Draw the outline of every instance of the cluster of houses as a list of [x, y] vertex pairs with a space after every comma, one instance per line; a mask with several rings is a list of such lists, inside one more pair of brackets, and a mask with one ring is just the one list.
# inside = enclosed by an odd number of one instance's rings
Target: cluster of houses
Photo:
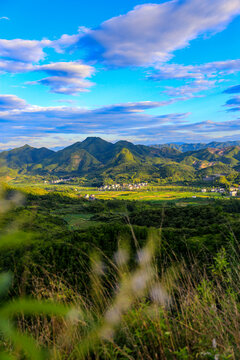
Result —
[[[234, 187], [230, 187], [229, 191], [229, 195], [232, 197], [234, 197], [238, 195], [238, 191], [240, 190], [240, 186], [239, 188]], [[211, 188], [210, 192], [215, 193], [225, 194], [227, 192], [226, 189], [222, 188]], [[206, 188], [204, 188], [200, 190], [202, 191], [200, 192], [204, 193], [209, 192]]]
[[98, 189], [100, 191], [129, 191], [138, 190], [148, 186], [148, 183], [146, 182], [141, 182], [143, 183], [131, 184], [121, 184], [123, 185], [118, 184], [114, 184], [108, 185], [103, 186]]
[[95, 195], [91, 194], [93, 195], [86, 194], [84, 197], [84, 199], [91, 201], [95, 201], [96, 199]]
[[68, 178], [64, 178], [63, 180], [63, 178], [52, 180], [49, 181], [49, 183], [46, 179], [44, 182], [44, 183], [57, 184], [67, 182], [74, 180], [76, 179], [74, 177], [70, 177]]
[[240, 185], [239, 187], [235, 187], [231, 186], [229, 190], [229, 192], [230, 196], [234, 196], [233, 197], [237, 196], [239, 191], [240, 191]]

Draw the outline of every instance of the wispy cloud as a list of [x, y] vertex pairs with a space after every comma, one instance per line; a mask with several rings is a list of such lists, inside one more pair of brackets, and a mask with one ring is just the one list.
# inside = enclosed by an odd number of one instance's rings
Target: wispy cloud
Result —
[[[208, 141], [214, 139], [221, 139], [225, 137], [240, 134], [240, 119], [228, 121], [211, 121], [191, 122], [191, 114], [187, 113], [169, 113], [158, 115], [150, 115], [147, 110], [160, 108], [166, 106], [166, 102], [157, 102], [145, 101], [133, 103], [115, 104], [94, 109], [88, 109], [70, 106], [41, 107], [28, 104], [23, 100], [11, 95], [0, 96], [0, 111], [1, 133], [2, 138], [7, 135], [8, 139], [15, 136], [19, 139], [20, 137], [38, 138], [40, 144], [45, 137], [53, 138], [59, 136], [73, 139], [79, 136], [90, 136], [88, 135], [107, 137], [114, 139], [135, 139], [135, 141], [147, 143], [177, 141]], [[50, 146], [59, 146], [58, 141]], [[240, 104], [240, 99], [237, 100], [234, 105]]]
[[[20, 124], [25, 126], [22, 132], [36, 134], [36, 125], [51, 128], [48, 132], [55, 133], [77, 133], [81, 132], [90, 133], [94, 131], [107, 134], [114, 133], [123, 133], [128, 132], [132, 133], [140, 131], [147, 131], [151, 128], [155, 128], [162, 124], [171, 122], [176, 123], [184, 122], [188, 114], [169, 114], [157, 116], [153, 116], [146, 113], [146, 110], [163, 107], [169, 103], [165, 101], [159, 102], [144, 101], [133, 103], [116, 104], [109, 106], [89, 110], [84, 108], [66, 106], [44, 107], [34, 106], [26, 103], [21, 99], [15, 97], [4, 99], [4, 111], [0, 111], [0, 121], [8, 124], [6, 129], [9, 133], [11, 126], [15, 126]], [[18, 101], [20, 106], [16, 106]]]
[[154, 70], [150, 71], [147, 76], [148, 79], [157, 81], [166, 80], [187, 80], [192, 79], [197, 80], [201, 80], [207, 77], [208, 78], [217, 77], [218, 75], [223, 76], [236, 73], [240, 71], [240, 58], [235, 60], [230, 60], [214, 62], [210, 62], [205, 64], [197, 65], [187, 65], [187, 66], [179, 64], [156, 64]]
[[7, 17], [5, 16], [1, 16], [3, 17], [0, 17], [0, 20], [11, 20]]
[[14, 95], [0, 95], [0, 112], [3, 111], [5, 111], [19, 109], [17, 110], [22, 109], [27, 107], [27, 103], [22, 99]]
[[240, 111], [240, 96], [236, 96], [234, 97], [229, 99], [225, 104], [225, 105], [228, 109], [227, 108], [227, 112], [235, 112]]
[[193, 97], [200, 96], [202, 95], [196, 95], [211, 88], [215, 86], [216, 82], [217, 81], [211, 80], [196, 80], [188, 84], [178, 87], [165, 87], [165, 89], [164, 93], [165, 93], [171, 97], [181, 97], [184, 99], [190, 99]]
[[[235, 60], [229, 60], [216, 62], [212, 62], [195, 66], [191, 65], [183, 66], [185, 65], [171, 63], [163, 64], [157, 64], [154, 69], [147, 72], [147, 79], [152, 81], [175, 80], [180, 80], [185, 82], [185, 85], [178, 87], [166, 87], [165, 93], [166, 93], [170, 96], [180, 96], [195, 97], [197, 93], [211, 89], [220, 81], [229, 75], [240, 72], [240, 58]], [[226, 94], [237, 90], [237, 87], [231, 87], [224, 91]]]

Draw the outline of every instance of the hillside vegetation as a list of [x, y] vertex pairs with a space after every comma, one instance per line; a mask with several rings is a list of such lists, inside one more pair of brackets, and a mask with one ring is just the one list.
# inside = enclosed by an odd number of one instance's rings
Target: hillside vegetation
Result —
[[[84, 359], [119, 360], [150, 360], [239, 359], [240, 353], [239, 329], [240, 323], [240, 311], [239, 286], [240, 274], [239, 261], [240, 203], [238, 199], [210, 200], [206, 203], [187, 204], [128, 201], [118, 200], [90, 202], [67, 193], [53, 192], [34, 193], [25, 188], [19, 193], [13, 188], [5, 186], [2, 192], [0, 219], [0, 327], [1, 331], [0, 346], [0, 359], [17, 360], [79, 360]], [[124, 157], [129, 153], [123, 150]]]
[[37, 149], [26, 145], [20, 148], [0, 153], [0, 176], [12, 175], [13, 177], [18, 175], [48, 177], [81, 177], [89, 182], [100, 184], [112, 181], [122, 182], [129, 181], [142, 181], [157, 182], [163, 180], [174, 182], [183, 181], [201, 180], [205, 177], [211, 175], [223, 175], [230, 176], [238, 182], [240, 163], [240, 146], [234, 146], [218, 147], [212, 148], [210, 147], [202, 149], [182, 152], [172, 147], [153, 147], [142, 145], [135, 145], [126, 141], [120, 141], [114, 144], [103, 140], [99, 138], [90, 137], [82, 142], [78, 142], [61, 150], [56, 152], [43, 148]]

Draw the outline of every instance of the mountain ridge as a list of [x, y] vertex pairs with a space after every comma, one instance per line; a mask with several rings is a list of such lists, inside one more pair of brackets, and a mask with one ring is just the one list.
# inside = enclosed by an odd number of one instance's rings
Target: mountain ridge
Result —
[[121, 140], [115, 143], [109, 142], [98, 137], [88, 137], [84, 141], [75, 143], [60, 150], [56, 151], [50, 150], [46, 148], [35, 148], [27, 145], [0, 153], [0, 176], [5, 175], [13, 171], [20, 175], [27, 175], [47, 177], [52, 176], [68, 176], [83, 177], [89, 180], [102, 182], [107, 181], [126, 181], [138, 179], [140, 180], [155, 181], [159, 179], [167, 179], [173, 181], [181, 181], [195, 179], [200, 179], [209, 174], [213, 174], [217, 172], [221, 175], [229, 176], [231, 174], [235, 176], [240, 168], [240, 144], [223, 147], [217, 143], [216, 148], [210, 147], [196, 150], [182, 151], [173, 147], [163, 146], [155, 147], [143, 145], [136, 145], [130, 142]]
[[158, 148], [166, 147], [175, 148], [173, 149], [179, 150], [183, 152], [198, 150], [204, 149], [207, 148], [219, 148], [219, 149], [231, 146], [240, 146], [240, 139], [239, 141], [235, 141], [217, 142], [215, 141], [207, 143], [175, 143], [155, 144], [150, 146]]

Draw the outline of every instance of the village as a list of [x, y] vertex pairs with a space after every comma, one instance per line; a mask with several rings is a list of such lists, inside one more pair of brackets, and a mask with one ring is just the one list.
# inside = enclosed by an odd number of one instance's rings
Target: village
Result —
[[129, 184], [125, 183], [121, 185], [120, 184], [116, 184], [106, 185], [103, 186], [98, 189], [100, 191], [130, 191], [139, 190], [147, 187], [148, 185], [148, 183], [146, 182], [141, 182], [143, 183]]
[[237, 196], [239, 191], [240, 191], [240, 185], [239, 187], [235, 187], [231, 186], [229, 189], [229, 193], [225, 188], [211, 188], [211, 190], [205, 189], [207, 188], [202, 188], [201, 191], [203, 193], [211, 192], [212, 193], [216, 193], [225, 194], [230, 193], [228, 194], [232, 197], [236, 197]]
[[[100, 186], [97, 190], [102, 192], [113, 191], [134, 191], [141, 190], [148, 187], [149, 183], [147, 182], [141, 182], [137, 183], [125, 183], [121, 184], [117, 183]], [[207, 187], [199, 189], [200, 192], [205, 193], [216, 193], [232, 197], [237, 197], [240, 192], [240, 186], [230, 186], [229, 189], [222, 187]], [[68, 178], [61, 178], [48, 181], [44, 181], [44, 183], [57, 184], [66, 183], [77, 179], [74, 177], [70, 177]], [[217, 174], [212, 176], [208, 176], [202, 180], [206, 181], [211, 181], [222, 175]], [[83, 197], [90, 201], [96, 200], [95, 195], [91, 194], [87, 194]], [[76, 188], [75, 191], [79, 191]], [[197, 196], [193, 196], [194, 198]]]
[[77, 178], [71, 177], [67, 178], [64, 178], [56, 179], [49, 181], [45, 180], [44, 183], [56, 184], [63, 183], [67, 183], [67, 182], [75, 180]]
[[[145, 182], [141, 182], [143, 183], [129, 184], [125, 183], [121, 185], [117, 183], [118, 184], [105, 185], [98, 188], [98, 191], [130, 191], [139, 190], [147, 187], [149, 183]], [[87, 200], [91, 201], [95, 201], [96, 199], [95, 195], [94, 194], [88, 195], [90, 194], [87, 194], [83, 197]]]

